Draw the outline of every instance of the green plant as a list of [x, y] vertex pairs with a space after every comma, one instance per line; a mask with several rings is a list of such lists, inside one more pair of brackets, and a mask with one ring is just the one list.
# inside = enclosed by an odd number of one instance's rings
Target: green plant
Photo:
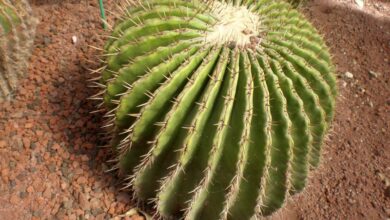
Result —
[[24, 0], [18, 1], [0, 0], [0, 101], [6, 99], [10, 99], [13, 91], [18, 86], [18, 79], [24, 75], [27, 68], [27, 60], [29, 57], [35, 33], [36, 20], [31, 15], [31, 10], [28, 2]]
[[287, 2], [288, 2], [294, 6], [295, 7], [297, 7], [301, 5], [306, 2], [308, 1], [306, 0], [287, 0]]
[[273, 0], [220, 2], [214, 1], [150, 0], [123, 8], [124, 14], [117, 23], [104, 49], [106, 58], [101, 75], [94, 84], [104, 89], [91, 99], [101, 99], [108, 110], [106, 127], [110, 128], [111, 145], [116, 154], [114, 169], [128, 176], [127, 186], [134, 192], [134, 198], [144, 201], [150, 201], [156, 205], [156, 215], [164, 218], [181, 217], [188, 219], [248, 219], [253, 216], [269, 215], [282, 206], [288, 196], [304, 189], [310, 167], [316, 167], [319, 162], [321, 145], [332, 120], [336, 93], [336, 83], [329, 53], [321, 37], [310, 23], [286, 2]]

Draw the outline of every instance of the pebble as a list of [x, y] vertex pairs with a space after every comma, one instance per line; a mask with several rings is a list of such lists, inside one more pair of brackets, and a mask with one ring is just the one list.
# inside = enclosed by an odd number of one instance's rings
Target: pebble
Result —
[[31, 142], [29, 138], [23, 138], [23, 142], [25, 149], [31, 148], [30, 147]]
[[43, 195], [45, 198], [50, 199], [51, 197], [52, 191], [50, 187], [48, 187], [44, 190]]
[[94, 216], [96, 216], [102, 213], [104, 211], [100, 208], [95, 208], [91, 210], [91, 214]]
[[26, 123], [24, 127], [28, 129], [33, 127], [33, 124], [31, 123]]
[[80, 184], [86, 184], [87, 182], [87, 178], [83, 176], [81, 176], [77, 179], [77, 183]]
[[16, 181], [14, 180], [10, 180], [9, 185], [10, 183], [10, 188], [14, 188], [16, 185]]
[[370, 70], [369, 73], [370, 76], [374, 78], [378, 78], [379, 74], [376, 72]]
[[62, 206], [66, 209], [71, 209], [73, 206], [73, 202], [70, 200], [66, 201], [65, 200], [62, 204]]
[[82, 209], [83, 208], [85, 210], [89, 210], [90, 208], [90, 204], [88, 200], [84, 194], [83, 193], [79, 193], [78, 196], [78, 201]]
[[96, 216], [96, 220], [104, 220], [105, 219], [105, 215], [107, 214], [104, 213], [102, 213]]
[[45, 46], [49, 45], [52, 41], [50, 37], [46, 36], [43, 37], [43, 42]]
[[145, 220], [145, 218], [144, 217], [137, 214], [138, 215], [131, 216], [131, 220]]
[[354, 76], [351, 72], [345, 72], [345, 74], [344, 74], [346, 78], [352, 79]]
[[14, 161], [9, 161], [9, 166], [12, 171], [14, 169], [16, 165], [16, 162]]
[[19, 197], [22, 199], [26, 198], [28, 194], [27, 192], [23, 191], [22, 190], [19, 194]]
[[30, 146], [31, 151], [32, 150], [36, 149], [36, 143], [31, 143]]
[[62, 182], [61, 185], [61, 189], [64, 190], [67, 188], [67, 184], [64, 182]]
[[54, 164], [49, 164], [48, 167], [49, 171], [52, 173], [56, 171], [56, 165]]
[[90, 201], [91, 208], [96, 209], [102, 207], [102, 202], [100, 200], [96, 198], [92, 198]]
[[115, 209], [116, 203], [115, 202], [111, 204], [109, 209], [108, 212], [108, 213], [113, 215], [113, 213], [114, 215], [116, 210]]
[[58, 211], [60, 207], [60, 204], [59, 203], [55, 203], [51, 212], [51, 215], [55, 215]]
[[40, 210], [35, 210], [37, 211], [33, 211], [32, 215], [35, 217], [40, 217], [42, 215], [42, 211]]
[[10, 199], [10, 203], [14, 205], [16, 205], [19, 201], [19, 197], [18, 199], [17, 195], [13, 194]]
[[75, 44], [76, 44], [78, 40], [77, 36], [72, 36], [72, 43]]
[[4, 140], [0, 140], [0, 149], [3, 148], [5, 148], [7, 144], [8, 143]]

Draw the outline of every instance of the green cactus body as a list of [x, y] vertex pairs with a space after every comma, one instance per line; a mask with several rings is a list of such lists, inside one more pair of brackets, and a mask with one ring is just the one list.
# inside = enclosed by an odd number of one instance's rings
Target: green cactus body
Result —
[[31, 10], [27, 1], [24, 0], [20, 1], [16, 1], [0, 0], [0, 101], [10, 99], [14, 90], [17, 86], [19, 78], [25, 75], [27, 68], [27, 60], [31, 52], [31, 48], [33, 43], [33, 39], [35, 34], [36, 20], [31, 15]]
[[127, 185], [134, 193], [134, 198], [143, 201], [152, 201], [156, 208], [156, 215], [165, 219], [248, 219], [252, 217], [269, 215], [282, 206], [288, 196], [301, 191], [305, 186], [310, 168], [318, 166], [322, 142], [332, 120], [336, 93], [336, 82], [330, 56], [321, 37], [308, 21], [287, 3], [273, 0], [249, 1], [212, 1], [151, 0], [125, 7], [124, 14], [113, 28], [113, 32], [104, 49], [107, 57], [101, 76], [94, 84], [105, 89], [92, 98], [101, 99], [108, 109], [106, 116], [112, 139], [111, 143], [116, 156], [114, 169], [127, 176]]
[[307, 2], [307, 0], [287, 0], [287, 2], [288, 2], [295, 7], [301, 6], [303, 4]]

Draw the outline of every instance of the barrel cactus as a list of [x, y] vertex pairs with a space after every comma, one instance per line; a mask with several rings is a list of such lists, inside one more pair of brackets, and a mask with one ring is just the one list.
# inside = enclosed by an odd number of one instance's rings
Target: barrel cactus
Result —
[[245, 219], [269, 215], [282, 206], [287, 197], [304, 189], [310, 168], [315, 168], [319, 162], [322, 142], [332, 120], [336, 93], [336, 82], [329, 52], [321, 37], [313, 26], [287, 2], [271, 0], [249, 1], [213, 1], [149, 0], [136, 2], [123, 8], [124, 15], [118, 19], [104, 48], [105, 61], [94, 84], [103, 89], [91, 99], [102, 100], [101, 106], [105, 106], [110, 143], [115, 155], [112, 170], [118, 170], [120, 175], [126, 177], [126, 186], [138, 201], [154, 203], [157, 217], [165, 219]]
[[17, 87], [18, 79], [24, 75], [27, 69], [27, 60], [29, 57], [35, 33], [36, 21], [32, 16], [31, 9], [27, 1], [23, 0], [14, 1], [8, 0], [0, 0], [0, 101], [10, 99], [15, 88]]

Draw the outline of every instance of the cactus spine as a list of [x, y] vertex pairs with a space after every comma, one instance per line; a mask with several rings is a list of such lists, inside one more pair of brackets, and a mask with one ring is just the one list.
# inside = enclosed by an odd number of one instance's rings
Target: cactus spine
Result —
[[320, 36], [308, 21], [287, 3], [273, 0], [250, 1], [209, 1], [150, 0], [123, 7], [124, 15], [119, 19], [104, 49], [107, 57], [100, 76], [94, 84], [104, 89], [91, 98], [100, 100], [108, 108], [106, 125], [110, 130], [111, 144], [116, 156], [113, 169], [128, 176], [126, 186], [134, 192], [134, 198], [143, 201], [151, 201], [156, 207], [156, 216], [166, 219], [241, 219], [269, 215], [282, 206], [288, 196], [300, 191], [304, 188], [310, 167], [318, 166], [322, 142], [332, 120], [336, 93], [336, 83], [328, 50]]
[[0, 101], [10, 99], [13, 91], [14, 91], [18, 84], [18, 79], [23, 76], [24, 76], [27, 69], [27, 61], [29, 57], [35, 33], [36, 21], [32, 16], [31, 10], [28, 2], [24, 0], [18, 1], [0, 0]]

